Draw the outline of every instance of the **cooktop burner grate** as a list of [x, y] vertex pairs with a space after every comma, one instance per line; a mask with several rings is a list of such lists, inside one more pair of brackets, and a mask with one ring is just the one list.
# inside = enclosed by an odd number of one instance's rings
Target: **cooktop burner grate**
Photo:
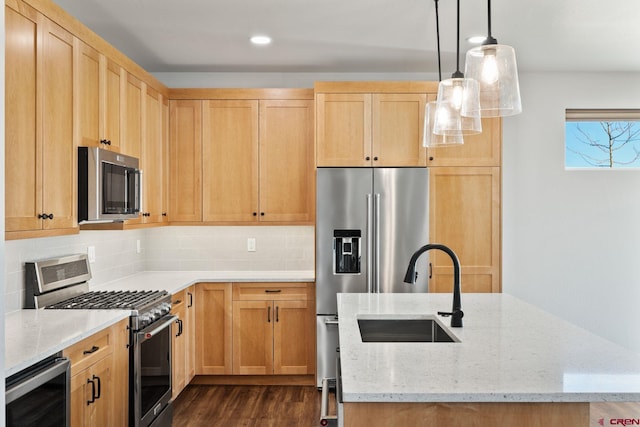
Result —
[[48, 309], [138, 309], [163, 297], [169, 294], [165, 291], [95, 291], [85, 293], [45, 307]]

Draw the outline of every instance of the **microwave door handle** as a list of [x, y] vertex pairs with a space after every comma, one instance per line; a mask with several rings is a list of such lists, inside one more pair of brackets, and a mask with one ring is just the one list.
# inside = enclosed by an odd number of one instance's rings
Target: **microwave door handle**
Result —
[[[138, 212], [142, 211], [143, 207], [143, 196], [142, 175], [142, 170], [135, 170], [136, 188], [136, 198], [137, 204], [133, 208], [133, 212]], [[135, 209], [137, 205], [138, 209]]]

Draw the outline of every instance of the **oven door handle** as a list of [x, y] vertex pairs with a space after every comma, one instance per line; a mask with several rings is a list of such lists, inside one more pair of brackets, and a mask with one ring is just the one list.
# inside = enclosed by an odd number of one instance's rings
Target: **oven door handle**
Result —
[[167, 315], [162, 318], [141, 331], [137, 332], [139, 342], [144, 342], [144, 341], [153, 337], [167, 327], [170, 327], [171, 325], [178, 317], [174, 315]]

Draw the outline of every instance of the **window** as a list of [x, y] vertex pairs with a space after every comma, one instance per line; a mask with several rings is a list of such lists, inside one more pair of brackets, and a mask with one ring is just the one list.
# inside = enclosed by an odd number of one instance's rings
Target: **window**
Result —
[[591, 109], [567, 109], [565, 119], [565, 165], [567, 169], [574, 168], [605, 169], [640, 168], [640, 110], [627, 110], [613, 109], [609, 110]]

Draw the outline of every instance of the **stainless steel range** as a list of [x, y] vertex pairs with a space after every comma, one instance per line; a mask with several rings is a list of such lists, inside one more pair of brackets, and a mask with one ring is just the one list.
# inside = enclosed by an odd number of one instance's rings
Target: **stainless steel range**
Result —
[[25, 263], [26, 287], [25, 308], [66, 309], [117, 309], [130, 311], [130, 337], [129, 346], [130, 350], [129, 377], [130, 398], [129, 409], [130, 427], [170, 427], [172, 420], [172, 409], [169, 402], [172, 394], [171, 373], [171, 324], [177, 320], [176, 316], [170, 314], [171, 306], [171, 295], [165, 291], [90, 291], [88, 281], [91, 277], [89, 262], [85, 253], [33, 262]]

